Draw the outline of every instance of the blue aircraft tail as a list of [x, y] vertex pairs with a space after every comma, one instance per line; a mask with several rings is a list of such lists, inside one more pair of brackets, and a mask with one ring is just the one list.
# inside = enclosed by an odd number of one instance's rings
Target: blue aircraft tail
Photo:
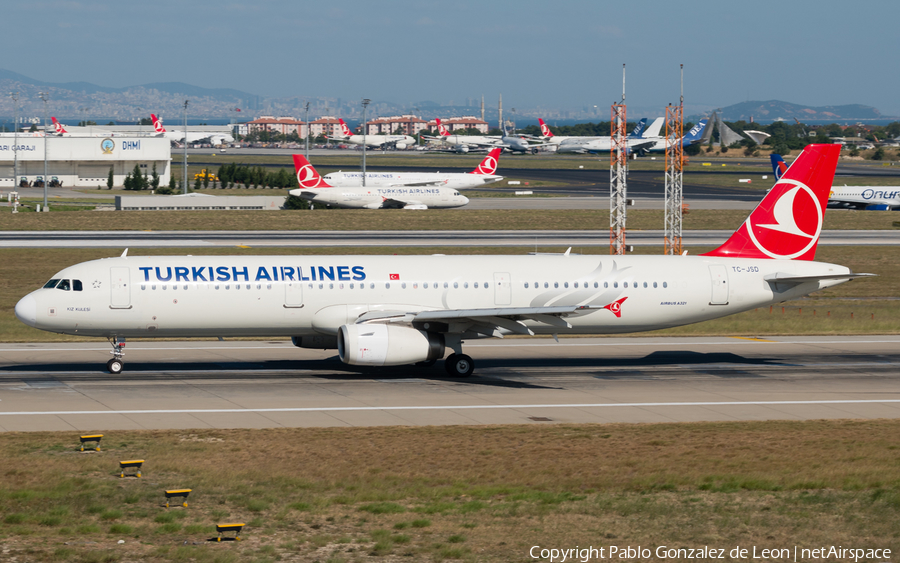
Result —
[[696, 125], [682, 138], [683, 146], [688, 146], [700, 142], [704, 131], [708, 121], [707, 119], [703, 119]]
[[779, 180], [787, 169], [788, 168], [781, 155], [775, 154], [774, 153], [770, 155], [771, 161], [774, 175], [776, 180]]
[[641, 136], [647, 124], [647, 118], [642, 118], [637, 124], [632, 132], [629, 136], [631, 138], [637, 138]]

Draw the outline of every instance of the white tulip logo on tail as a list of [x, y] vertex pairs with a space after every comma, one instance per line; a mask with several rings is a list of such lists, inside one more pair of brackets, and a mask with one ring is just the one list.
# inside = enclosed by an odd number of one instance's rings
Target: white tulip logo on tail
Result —
[[481, 163], [476, 170], [476, 173], [486, 175], [493, 175], [496, 170], [497, 166], [497, 160], [492, 156], [487, 156]]
[[548, 137], [552, 137], [553, 135], [552, 131], [549, 128], [543, 121], [542, 119], [539, 119], [541, 132], [542, 135]]
[[[762, 253], [771, 258], [782, 259], [793, 259], [803, 255], [815, 246], [822, 229], [824, 214], [819, 201], [814, 192], [806, 185], [796, 180], [783, 179], [772, 189], [782, 191], [771, 209], [757, 208], [745, 221], [747, 232], [755, 247]], [[815, 213], [800, 213], [804, 209], [815, 209]]]
[[297, 170], [297, 177], [298, 183], [301, 188], [314, 188], [319, 182], [319, 176], [311, 164], [307, 164], [301, 167]]
[[154, 128], [157, 133], [162, 133], [166, 132], [166, 131], [158, 117], [153, 114], [151, 114], [152, 119]]

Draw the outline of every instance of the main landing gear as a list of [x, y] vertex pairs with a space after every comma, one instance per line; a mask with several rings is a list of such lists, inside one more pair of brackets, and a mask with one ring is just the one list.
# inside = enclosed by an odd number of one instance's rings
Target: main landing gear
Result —
[[474, 361], [467, 355], [463, 354], [451, 353], [444, 361], [445, 369], [450, 376], [455, 377], [469, 377], [472, 373], [474, 369]]
[[123, 355], [124, 357], [125, 337], [109, 337], [108, 340], [113, 348], [111, 353], [114, 357], [107, 362], [107, 370], [112, 374], [117, 375], [121, 373], [124, 367]]

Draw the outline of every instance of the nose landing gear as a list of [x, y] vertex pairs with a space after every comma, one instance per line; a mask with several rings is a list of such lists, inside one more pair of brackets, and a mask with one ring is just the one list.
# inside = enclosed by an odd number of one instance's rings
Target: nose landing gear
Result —
[[112, 374], [116, 375], [122, 372], [124, 365], [123, 357], [124, 355], [124, 349], [126, 342], [124, 337], [109, 337], [108, 341], [114, 349], [110, 352], [114, 357], [107, 362], [107, 370]]

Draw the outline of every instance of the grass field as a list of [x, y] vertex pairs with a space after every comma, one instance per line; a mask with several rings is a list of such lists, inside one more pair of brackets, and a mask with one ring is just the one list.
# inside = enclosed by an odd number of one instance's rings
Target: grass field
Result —
[[[899, 549], [900, 540], [900, 420], [847, 421], [512, 426], [160, 431], [106, 431], [101, 452], [78, 453], [78, 432], [0, 434], [0, 533], [4, 561], [197, 561], [201, 562], [276, 561], [528, 561], [531, 546], [553, 548], [631, 546], [794, 548], [832, 546]], [[242, 542], [210, 542], [217, 522], [245, 522]], [[188, 508], [164, 508], [164, 489], [192, 488]], [[118, 460], [145, 459], [142, 478], [118, 478]]]
[[[857, 272], [877, 273], [879, 277], [854, 281], [812, 294], [810, 298], [788, 302], [772, 309], [760, 309], [702, 323], [642, 334], [647, 335], [701, 335], [716, 334], [752, 336], [794, 334], [892, 334], [900, 331], [900, 247], [819, 247], [816, 260], [845, 265]], [[13, 312], [15, 304], [21, 297], [43, 285], [55, 273], [65, 267], [83, 261], [117, 255], [121, 252], [105, 249], [0, 249], [0, 261], [3, 265], [0, 280], [0, 342], [97, 340], [50, 333], [28, 327], [17, 320]], [[525, 254], [535, 248], [461, 248], [453, 247], [419, 248], [366, 247], [341, 249], [325, 248], [295, 249], [280, 248], [150, 249], [134, 251], [131, 255], [202, 255], [303, 254], [312, 255], [335, 254]], [[607, 248], [572, 249], [583, 254], [606, 254]], [[637, 247], [638, 252], [648, 254], [662, 252], [651, 247]], [[537, 248], [543, 252], [560, 252], [561, 248]], [[705, 248], [689, 248], [691, 254], [709, 250]]]

